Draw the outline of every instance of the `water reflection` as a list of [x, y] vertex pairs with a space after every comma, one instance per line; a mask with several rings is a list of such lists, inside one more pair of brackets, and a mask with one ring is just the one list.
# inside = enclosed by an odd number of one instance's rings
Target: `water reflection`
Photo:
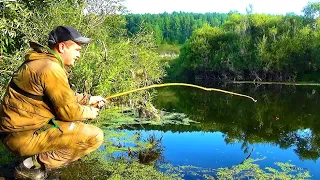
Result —
[[166, 167], [166, 164], [160, 163], [158, 167], [165, 172], [172, 171], [170, 172], [183, 174], [183, 179], [204, 179], [203, 177], [208, 175], [217, 178], [217, 173], [220, 168], [224, 168], [231, 169], [253, 159], [255, 164], [259, 165], [264, 172], [267, 167], [274, 168], [281, 171], [275, 162], [287, 162], [298, 167], [298, 171], [309, 170], [314, 179], [318, 179], [320, 175], [317, 170], [318, 164], [310, 160], [300, 161], [291, 148], [284, 150], [272, 144], [260, 143], [252, 144], [248, 144], [251, 152], [245, 153], [241, 150], [242, 142], [234, 142], [231, 144], [226, 144], [223, 133], [219, 132], [178, 132], [151, 130], [142, 130], [134, 131], [127, 131], [128, 134], [133, 134], [139, 132], [142, 136], [147, 137], [151, 134], [157, 137], [162, 137], [162, 146], [165, 147], [163, 153], [165, 163], [169, 163], [170, 167]]
[[[186, 114], [192, 119], [200, 122], [188, 126], [166, 125], [162, 127], [143, 125], [144, 130], [139, 132], [146, 137], [154, 137], [149, 139], [157, 145], [150, 149], [145, 149], [126, 151], [146, 164], [156, 161], [159, 157], [163, 157], [166, 162], [181, 166], [200, 167], [205, 170], [216, 169], [223, 167], [231, 167], [241, 163], [249, 156], [254, 159], [265, 158], [257, 163], [263, 167], [274, 167], [274, 162], [288, 162], [311, 171], [314, 179], [320, 179], [320, 173], [318, 172], [320, 152], [319, 144], [320, 131], [319, 97], [320, 87], [271, 86], [267, 85], [257, 87], [245, 85], [246, 86], [226, 86], [220, 88], [249, 95], [258, 100], [257, 104], [244, 98], [213, 92], [207, 92], [197, 89], [182, 87], [171, 87], [159, 89], [158, 97], [155, 101], [156, 107], [171, 112], [182, 112]], [[99, 169], [100, 164], [94, 161], [85, 163], [78, 161], [60, 172], [67, 179], [74, 177], [92, 177], [92, 173], [101, 179], [106, 179], [110, 174], [103, 169]], [[185, 179], [191, 179], [195, 177], [186, 173]], [[138, 132], [136, 131], [131, 131], [132, 135]]]
[[[319, 173], [316, 173], [316, 168], [319, 164], [318, 160], [320, 156], [320, 123], [319, 119], [320, 115], [318, 108], [320, 104], [319, 97], [320, 87], [314, 86], [298, 86], [264, 85], [259, 86], [249, 85], [227, 85], [219, 88], [244, 94], [254, 97], [258, 102], [254, 103], [250, 100], [244, 98], [213, 92], [206, 92], [201, 90], [185, 87], [169, 87], [158, 89], [158, 95], [155, 101], [156, 107], [171, 112], [182, 112], [188, 115], [191, 119], [202, 123], [185, 126], [166, 125], [162, 127], [154, 126], [144, 126], [144, 130], [160, 130], [165, 133], [164, 142], [168, 140], [166, 133], [173, 133], [172, 141], [175, 141], [175, 145], [180, 142], [188, 139], [189, 144], [185, 144], [180, 146], [195, 146], [194, 153], [199, 156], [191, 161], [204, 165], [211, 152], [203, 152], [203, 149], [211, 148], [203, 144], [190, 144], [192, 139], [197, 142], [216, 143], [220, 140], [216, 135], [211, 137], [212, 133], [219, 133], [223, 141], [224, 145], [220, 147], [224, 154], [217, 154], [214, 160], [218, 166], [216, 167], [211, 163], [208, 167], [213, 168], [225, 167], [235, 165], [240, 162], [255, 148], [252, 158], [260, 158], [264, 156], [268, 157], [262, 164], [269, 165], [277, 161], [289, 162], [306, 167], [310, 170], [312, 174], [319, 178]], [[180, 153], [173, 155], [180, 157], [174, 161], [178, 164], [185, 160], [196, 155], [182, 156], [186, 153]], [[166, 160], [170, 159], [170, 154], [174, 153], [171, 149], [166, 149]], [[210, 133], [205, 136], [193, 139], [197, 133]], [[177, 138], [182, 134], [187, 134], [192, 133], [190, 136]], [[163, 144], [168, 148], [173, 145], [167, 144]], [[186, 147], [181, 151], [188, 151]], [[201, 160], [201, 156], [207, 156]], [[229, 161], [225, 164], [221, 161]]]
[[164, 160], [163, 154], [164, 148], [161, 143], [162, 143], [162, 136], [158, 139], [155, 134], [150, 134], [142, 144], [139, 142], [141, 137], [141, 133], [135, 133], [139, 135], [138, 136], [136, 141], [135, 148], [137, 150], [132, 150], [129, 146], [128, 149], [128, 157], [130, 157], [138, 160], [139, 163], [148, 165], [155, 164], [159, 161], [159, 162]]
[[199, 131], [206, 132], [222, 132], [224, 135], [224, 139], [227, 144], [240, 141], [242, 142], [241, 149], [245, 152], [251, 151], [248, 144], [263, 143], [270, 143], [277, 145], [284, 149], [295, 147], [294, 152], [303, 160], [317, 160], [320, 156], [320, 120], [319, 122], [320, 113], [318, 109], [319, 105], [319, 87], [298, 87], [294, 86], [266, 85], [255, 87], [252, 85], [232, 86], [221, 87], [227, 90], [247, 94], [259, 100], [256, 104], [251, 101], [243, 98], [214, 92], [206, 92], [196, 89], [181, 87], [171, 87], [159, 89], [158, 97], [155, 102], [157, 108], [164, 108], [168, 111], [173, 111], [186, 113], [192, 119], [201, 122], [192, 126], [182, 126], [178, 127], [168, 126], [162, 127], [161, 130], [167, 131], [167, 130], [183, 132]]

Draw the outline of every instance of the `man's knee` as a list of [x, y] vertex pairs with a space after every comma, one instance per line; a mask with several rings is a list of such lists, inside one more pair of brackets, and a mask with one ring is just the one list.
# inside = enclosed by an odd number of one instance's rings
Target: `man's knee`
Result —
[[87, 140], [87, 143], [97, 148], [98, 147], [103, 143], [104, 139], [104, 132], [99, 128], [95, 126], [91, 125], [85, 124], [82, 130], [83, 135], [85, 135]]
[[98, 127], [96, 139], [98, 146], [99, 146], [103, 143], [104, 139], [104, 132], [99, 128]]

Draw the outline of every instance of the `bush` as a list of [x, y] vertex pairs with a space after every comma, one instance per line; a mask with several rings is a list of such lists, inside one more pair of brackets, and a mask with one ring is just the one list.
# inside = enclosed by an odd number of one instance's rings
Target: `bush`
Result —
[[[1, 57], [0, 66], [0, 72], [3, 77], [0, 81], [0, 91], [3, 92], [9, 80], [12, 73], [22, 61], [23, 53], [29, 49], [28, 42], [30, 40], [38, 42], [43, 45], [47, 45], [47, 34], [55, 27], [61, 25], [66, 25], [71, 26], [79, 30], [82, 35], [92, 38], [93, 40], [90, 44], [83, 47], [81, 59], [78, 61], [70, 74], [70, 78], [74, 89], [81, 92], [96, 94], [107, 95], [133, 89], [151, 84], [155, 82], [160, 82], [165, 73], [161, 59], [155, 49], [155, 42], [154, 38], [151, 34], [142, 31], [130, 38], [126, 35], [125, 24], [125, 20], [121, 13], [125, 8], [122, 5], [122, 0], [107, 2], [100, 7], [93, 1], [88, 1], [86, 5], [84, 1], [80, 1], [60, 0], [62, 1], [45, 1], [40, 8], [35, 8], [35, 5], [28, 2], [20, 1], [0, 2], [1, 23], [0, 48]], [[131, 105], [146, 104], [149, 100], [151, 96], [147, 93], [139, 93], [125, 98], [121, 98], [127, 102], [131, 101]], [[33, 3], [40, 3], [37, 0]]]

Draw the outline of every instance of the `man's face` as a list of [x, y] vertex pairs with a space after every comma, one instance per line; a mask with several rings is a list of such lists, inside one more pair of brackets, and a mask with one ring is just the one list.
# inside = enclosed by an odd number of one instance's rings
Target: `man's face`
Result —
[[63, 61], [63, 64], [67, 66], [73, 66], [76, 60], [80, 58], [80, 56], [81, 44], [76, 43], [72, 41], [65, 41], [67, 42], [63, 42], [62, 49], [63, 47], [63, 50], [60, 55]]

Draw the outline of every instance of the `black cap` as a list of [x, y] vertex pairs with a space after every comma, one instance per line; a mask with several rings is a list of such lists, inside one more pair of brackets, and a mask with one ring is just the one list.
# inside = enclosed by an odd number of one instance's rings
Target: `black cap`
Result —
[[59, 26], [50, 32], [48, 40], [48, 45], [51, 46], [64, 41], [71, 40], [77, 43], [84, 44], [88, 44], [91, 40], [91, 39], [86, 37], [82, 37], [79, 32], [75, 29], [69, 26]]

